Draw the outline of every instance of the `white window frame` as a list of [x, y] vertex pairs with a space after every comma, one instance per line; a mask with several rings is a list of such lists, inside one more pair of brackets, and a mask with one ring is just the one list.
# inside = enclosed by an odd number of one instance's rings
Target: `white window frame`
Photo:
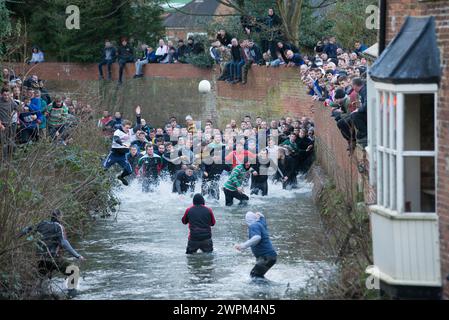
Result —
[[[377, 173], [370, 178], [376, 179], [372, 184], [377, 186], [377, 205], [395, 214], [417, 214], [417, 212], [405, 212], [405, 181], [404, 162], [407, 157], [434, 157], [435, 173], [435, 189], [437, 184], [437, 152], [438, 148], [437, 141], [437, 121], [438, 84], [408, 84], [398, 85], [378, 82], [374, 82], [374, 86], [376, 91], [376, 99], [369, 114], [374, 118], [369, 120], [370, 125], [375, 128], [375, 134], [371, 132], [372, 139], [369, 140], [369, 151], [374, 154], [370, 166], [370, 170]], [[433, 151], [408, 151], [404, 150], [404, 136], [405, 130], [404, 126], [405, 102], [405, 94], [434, 94], [434, 136], [435, 142]], [[394, 106], [394, 99], [396, 96], [396, 106]], [[382, 95], [385, 97], [381, 100]]]

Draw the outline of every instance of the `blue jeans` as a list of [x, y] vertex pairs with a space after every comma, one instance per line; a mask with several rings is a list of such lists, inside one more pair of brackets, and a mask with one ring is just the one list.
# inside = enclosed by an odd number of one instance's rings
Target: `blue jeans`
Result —
[[281, 65], [282, 61], [280, 59], [277, 59], [273, 60], [270, 64], [271, 67], [279, 67]]
[[144, 74], [142, 72], [143, 66], [149, 63], [149, 61], [145, 59], [146, 60], [140, 60], [135, 63], [136, 75], [140, 75]]
[[98, 65], [100, 77], [104, 78], [103, 77], [103, 66], [106, 65], [107, 65], [108, 71], [108, 77], [110, 80], [111, 76], [111, 67], [114, 62], [113, 60], [104, 60], [102, 61], [101, 61], [99, 65]]
[[244, 60], [243, 60], [236, 62], [237, 61], [232, 61], [230, 65], [230, 76], [231, 80], [241, 80], [242, 68], [245, 63]]

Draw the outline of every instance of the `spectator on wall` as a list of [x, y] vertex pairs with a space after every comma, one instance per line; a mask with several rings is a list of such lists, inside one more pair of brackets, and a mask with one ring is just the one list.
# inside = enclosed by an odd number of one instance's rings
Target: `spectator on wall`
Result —
[[99, 70], [100, 80], [104, 79], [103, 72], [103, 66], [107, 64], [108, 72], [108, 80], [111, 80], [112, 76], [111, 69], [112, 64], [115, 62], [116, 58], [116, 49], [114, 48], [109, 40], [105, 40], [105, 46], [102, 53], [102, 59], [99, 65]]
[[45, 61], [44, 57], [44, 53], [37, 47], [36, 46], [32, 48], [32, 57], [28, 64], [30, 64], [35, 63], [33, 64], [41, 63]]
[[131, 63], [134, 62], [134, 53], [133, 48], [129, 45], [127, 40], [126, 38], [122, 38], [121, 44], [119, 47], [118, 52], [119, 72], [119, 84], [122, 84], [123, 71], [127, 63]]

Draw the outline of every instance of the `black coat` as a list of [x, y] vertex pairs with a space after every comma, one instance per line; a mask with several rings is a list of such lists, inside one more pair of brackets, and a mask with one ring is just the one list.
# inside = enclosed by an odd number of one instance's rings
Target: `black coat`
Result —
[[205, 171], [208, 175], [207, 177], [203, 177], [204, 180], [210, 181], [215, 180], [213, 181], [219, 180], [222, 172], [225, 171], [231, 172], [231, 168], [229, 165], [222, 163], [224, 164], [216, 164], [214, 163], [209, 165], [207, 164], [202, 164], [201, 168], [204, 173]]
[[190, 177], [186, 174], [184, 170], [179, 170], [176, 174], [174, 179], [172, 192], [180, 194], [188, 192], [189, 190], [193, 192], [195, 187], [195, 174]]
[[203, 241], [209, 239], [211, 239], [212, 235], [211, 230], [211, 226], [214, 226], [216, 222], [214, 215], [211, 209], [203, 205], [195, 205], [188, 208], [182, 218], [182, 224], [189, 224], [189, 240], [196, 241]]
[[118, 57], [119, 59], [128, 60], [133, 60], [134, 58], [134, 53], [133, 48], [128, 45], [124, 46], [121, 45], [118, 50]]
[[237, 46], [232, 46], [231, 48], [231, 52], [232, 60], [235, 62], [239, 62], [244, 59], [244, 58], [241, 46], [239, 45]]

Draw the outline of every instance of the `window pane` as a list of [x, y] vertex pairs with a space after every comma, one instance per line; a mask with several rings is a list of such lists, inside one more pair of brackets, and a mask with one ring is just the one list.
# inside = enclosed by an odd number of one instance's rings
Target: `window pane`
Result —
[[434, 94], [409, 94], [404, 96], [405, 98], [405, 111], [404, 118], [405, 122], [404, 143], [404, 149], [407, 151], [434, 151], [435, 146], [434, 99]]
[[405, 195], [404, 199], [405, 203], [405, 212], [435, 212], [435, 157], [404, 157], [405, 181], [405, 190], [404, 188]]

